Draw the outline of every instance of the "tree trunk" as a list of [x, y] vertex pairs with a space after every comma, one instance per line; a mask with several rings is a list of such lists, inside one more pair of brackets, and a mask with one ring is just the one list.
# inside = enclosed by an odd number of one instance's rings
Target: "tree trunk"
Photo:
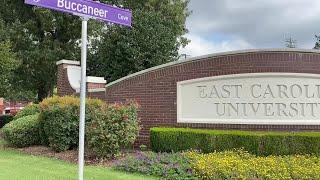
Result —
[[48, 97], [49, 93], [48, 89], [47, 91], [46, 88], [42, 87], [43, 88], [39, 88], [38, 91], [38, 98], [37, 99], [38, 103], [41, 102], [42, 102], [42, 100]]

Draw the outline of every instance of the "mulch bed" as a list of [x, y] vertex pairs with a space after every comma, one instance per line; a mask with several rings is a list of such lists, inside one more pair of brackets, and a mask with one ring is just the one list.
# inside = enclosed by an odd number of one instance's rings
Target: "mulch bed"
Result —
[[[34, 146], [22, 148], [12, 148], [5, 145], [0, 145], [0, 149], [2, 148], [9, 149], [13, 149], [26, 154], [37, 156], [41, 156], [58, 159], [64, 161], [69, 162], [74, 164], [78, 163], [78, 151], [76, 150], [70, 150], [58, 153], [45, 146]], [[100, 166], [107, 167], [111, 167], [118, 161], [124, 158], [129, 155], [134, 154], [136, 151], [128, 149], [129, 150], [124, 150], [122, 151], [122, 155], [116, 158], [112, 159], [108, 159], [102, 160], [97, 158], [93, 156], [87, 155], [90, 153], [85, 152], [85, 164], [88, 165]], [[1, 138], [1, 133], [0, 135], [0, 140]]]
[[[41, 146], [33, 146], [29, 147], [16, 149], [19, 151], [28, 154], [38, 156], [43, 156], [47, 157], [54, 158], [72, 163], [77, 163], [78, 161], [78, 151], [74, 150], [69, 150], [64, 152], [60, 152], [58, 153], [54, 151], [47, 147]], [[116, 159], [106, 160], [101, 160], [97, 158], [90, 156], [85, 156], [85, 163], [88, 165], [96, 165], [101, 166], [110, 167], [117, 161]]]

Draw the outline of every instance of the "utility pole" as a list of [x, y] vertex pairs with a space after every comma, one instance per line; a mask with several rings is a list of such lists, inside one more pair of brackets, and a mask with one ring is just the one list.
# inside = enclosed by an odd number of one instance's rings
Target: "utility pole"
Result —
[[181, 57], [184, 57], [184, 60], [186, 60], [188, 56], [189, 57], [191, 56], [185, 53], [183, 54], [182, 54], [179, 56], [179, 60]]
[[296, 48], [297, 46], [296, 47], [297, 41], [290, 36], [289, 38], [285, 38], [285, 46], [288, 48]]

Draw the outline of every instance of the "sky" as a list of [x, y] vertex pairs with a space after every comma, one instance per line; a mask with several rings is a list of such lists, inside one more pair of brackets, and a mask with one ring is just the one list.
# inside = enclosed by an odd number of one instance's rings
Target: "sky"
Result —
[[297, 48], [308, 49], [313, 49], [316, 40], [315, 35], [320, 33], [320, 0], [190, 0], [189, 9], [193, 12], [187, 19], [186, 25], [189, 31], [185, 36], [191, 41], [186, 47], [180, 49], [180, 54], [186, 54], [191, 57], [220, 52], [248, 49], [271, 48], [285, 48], [285, 39], [291, 38], [296, 41]]

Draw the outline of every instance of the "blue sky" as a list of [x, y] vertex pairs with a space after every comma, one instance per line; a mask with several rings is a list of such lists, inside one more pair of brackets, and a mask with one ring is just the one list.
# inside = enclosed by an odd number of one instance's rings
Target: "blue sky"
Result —
[[184, 53], [192, 56], [196, 56], [219, 52], [248, 49], [265, 48], [281, 48], [285, 47], [285, 39], [291, 37], [297, 41], [297, 48], [309, 49], [313, 48], [315, 41], [314, 34], [320, 34], [320, 0], [238, 0], [191, 0], [189, 6], [192, 13], [187, 20], [187, 26], [189, 33], [185, 35], [191, 42], [184, 48], [180, 49], [180, 53]]

